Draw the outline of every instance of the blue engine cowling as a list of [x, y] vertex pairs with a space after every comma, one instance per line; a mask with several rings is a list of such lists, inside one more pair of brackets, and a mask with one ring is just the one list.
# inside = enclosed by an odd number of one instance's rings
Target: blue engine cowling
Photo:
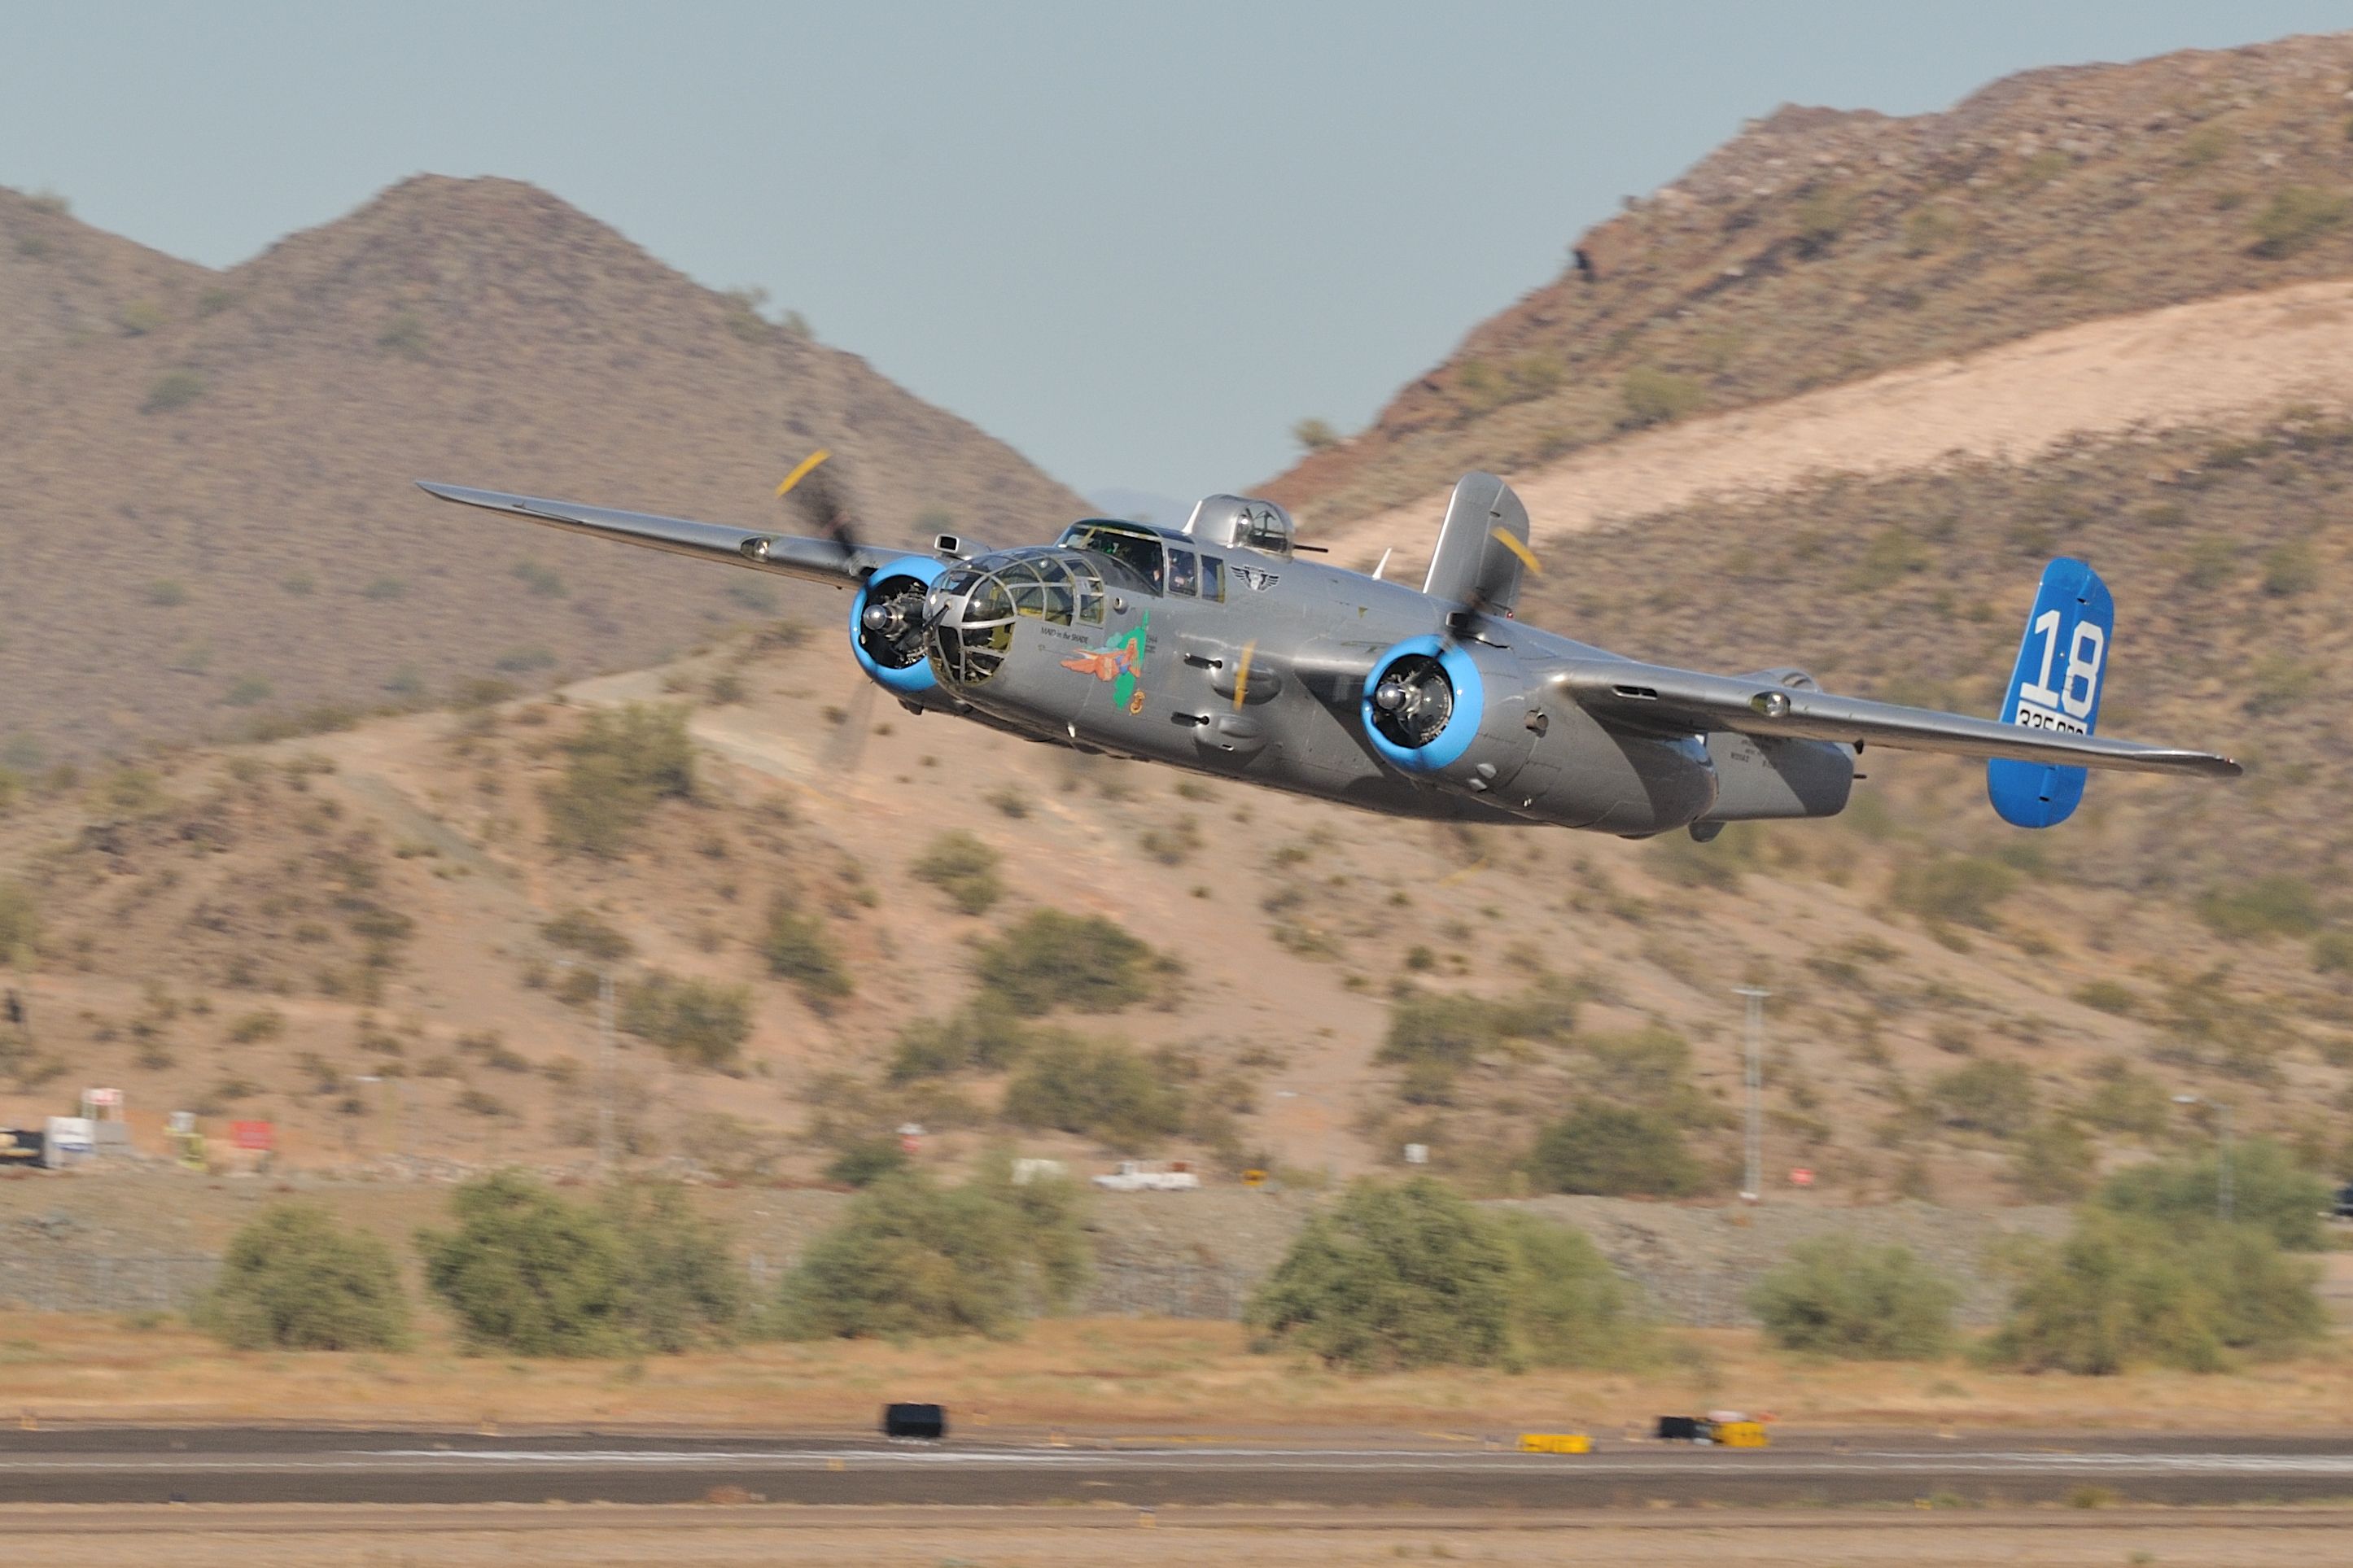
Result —
[[1487, 645], [1423, 635], [1397, 643], [1377, 656], [1360, 697], [1360, 715], [1367, 740], [1377, 755], [1404, 773], [1477, 795], [1496, 795], [1499, 805], [1537, 737], [1528, 725], [1527, 678], [1511, 653]]
[[870, 576], [853, 598], [848, 621], [852, 651], [861, 669], [871, 679], [903, 698], [914, 699], [939, 684], [928, 658], [923, 620], [924, 602], [933, 584], [946, 571], [948, 563], [929, 556], [911, 555], [891, 561]]

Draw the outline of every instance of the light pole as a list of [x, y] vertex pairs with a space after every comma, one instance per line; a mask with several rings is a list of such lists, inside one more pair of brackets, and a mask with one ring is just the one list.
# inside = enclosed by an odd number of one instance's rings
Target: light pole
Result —
[[2218, 1120], [2218, 1173], [2217, 1209], [2218, 1218], [2227, 1225], [2234, 1218], [2234, 1187], [2232, 1166], [2232, 1115], [2230, 1103], [2191, 1093], [2179, 1093], [2172, 1097], [2175, 1103], [2185, 1106], [2206, 1104], [2215, 1110]]
[[566, 958], [557, 958], [556, 964], [564, 969], [588, 968], [598, 976], [599, 1046], [597, 1070], [597, 1172], [600, 1180], [609, 1176], [613, 1137], [613, 1115], [611, 1099], [611, 1064], [615, 1022], [615, 983], [609, 964]]
[[1761, 1100], [1764, 1001], [1771, 994], [1767, 989], [1752, 986], [1735, 987], [1735, 994], [1746, 998], [1746, 1042], [1745, 1083], [1746, 1104], [1745, 1139], [1745, 1186], [1740, 1195], [1743, 1201], [1753, 1205], [1761, 1201], [1762, 1182]]

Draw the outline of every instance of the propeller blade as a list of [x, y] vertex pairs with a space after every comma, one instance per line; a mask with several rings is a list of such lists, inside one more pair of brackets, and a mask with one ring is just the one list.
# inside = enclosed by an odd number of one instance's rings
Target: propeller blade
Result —
[[830, 450], [821, 447], [806, 458], [790, 471], [775, 491], [776, 498], [806, 520], [811, 531], [851, 548], [861, 543], [849, 501], [839, 462], [832, 461]]
[[1247, 699], [1248, 682], [1256, 643], [1255, 639], [1246, 644], [1240, 656], [1237, 663], [1233, 700], [1234, 710], [1239, 712], [1242, 710]]
[[1499, 525], [1491, 530], [1492, 536], [1520, 560], [1524, 566], [1532, 573], [1541, 574], [1543, 569], [1537, 558], [1526, 543], [1504, 528]]
[[829, 771], [845, 774], [854, 773], [860, 764], [873, 718], [874, 700], [879, 689], [872, 681], [860, 678], [845, 716], [821, 752], [819, 763]]

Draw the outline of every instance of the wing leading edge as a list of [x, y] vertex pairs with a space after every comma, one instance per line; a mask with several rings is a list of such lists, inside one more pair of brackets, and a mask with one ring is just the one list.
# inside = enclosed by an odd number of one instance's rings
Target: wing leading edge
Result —
[[1601, 720], [1640, 728], [1736, 731], [1754, 735], [1794, 737], [1948, 753], [1980, 759], [2004, 758], [2096, 768], [2233, 778], [2243, 773], [2240, 763], [2219, 754], [2018, 725], [1790, 687], [1768, 678], [1721, 676], [1630, 662], [1584, 660], [1556, 668], [1548, 681]]
[[882, 565], [911, 552], [847, 544], [831, 539], [802, 537], [420, 480], [419, 487], [438, 499], [480, 508], [547, 526], [655, 549], [839, 585], [858, 585]]

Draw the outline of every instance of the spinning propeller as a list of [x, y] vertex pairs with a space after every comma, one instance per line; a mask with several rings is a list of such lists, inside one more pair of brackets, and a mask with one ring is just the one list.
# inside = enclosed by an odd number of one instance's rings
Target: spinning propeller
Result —
[[[796, 530], [830, 540], [849, 551], [864, 543], [849, 501], [842, 465], [821, 447], [798, 462], [776, 488], [775, 496], [797, 521]], [[923, 630], [921, 613], [923, 595], [919, 590], [912, 595], [871, 601], [861, 618], [861, 634], [874, 656], [903, 666], [910, 649], [920, 658]], [[871, 723], [876, 685], [861, 678], [842, 720], [821, 753], [820, 763], [831, 771], [853, 773], [860, 761]]]

